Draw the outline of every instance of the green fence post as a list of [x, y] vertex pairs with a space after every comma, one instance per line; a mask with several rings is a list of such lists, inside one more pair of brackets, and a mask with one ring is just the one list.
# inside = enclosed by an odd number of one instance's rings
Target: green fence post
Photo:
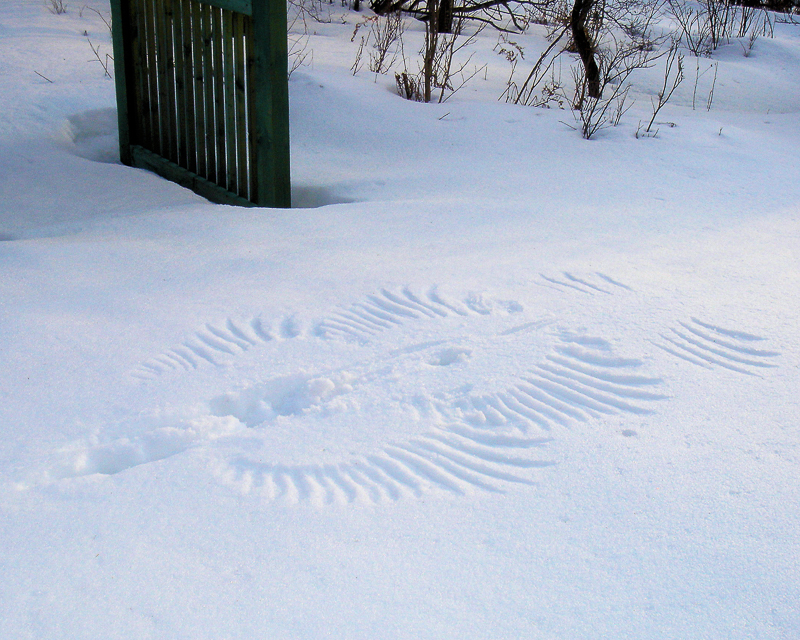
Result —
[[252, 11], [254, 35], [254, 78], [252, 95], [255, 120], [255, 138], [254, 143], [256, 196], [255, 203], [262, 206], [291, 207], [289, 131], [287, 14], [286, 0], [253, 0]]
[[[127, 67], [129, 34], [124, 33], [125, 30], [131, 28], [123, 16], [123, 2], [127, 5], [129, 0], [111, 0], [112, 30], [114, 61], [114, 68], [119, 129], [119, 135], [120, 155], [122, 163], [129, 165], [133, 164], [130, 135], [128, 101], [133, 94], [131, 83], [133, 79], [133, 74]], [[125, 11], [125, 16], [129, 15], [129, 11]]]

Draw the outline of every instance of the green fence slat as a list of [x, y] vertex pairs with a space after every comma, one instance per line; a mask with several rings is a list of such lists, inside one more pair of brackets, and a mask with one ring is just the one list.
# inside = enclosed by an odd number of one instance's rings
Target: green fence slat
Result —
[[197, 164], [196, 173], [204, 178], [208, 178], [206, 159], [205, 118], [204, 83], [203, 52], [202, 41], [203, 37], [202, 20], [202, 10], [199, 2], [195, 0], [190, 0], [192, 25], [192, 54], [194, 62], [193, 68], [194, 110], [194, 136], [196, 147]]
[[235, 189], [239, 195], [247, 198], [249, 194], [248, 167], [249, 162], [247, 116], [247, 99], [245, 75], [246, 62], [245, 53], [245, 39], [246, 27], [245, 22], [249, 21], [249, 17], [242, 14], [234, 14], [233, 31], [235, 66], [234, 72], [235, 76], [234, 80], [236, 109], [235, 123], [236, 121], [237, 175], [238, 180]]
[[215, 140], [217, 155], [217, 184], [225, 185], [227, 178], [227, 161], [225, 139], [226, 117], [225, 118], [224, 75], [222, 10], [217, 7], [212, 7], [213, 23], [214, 97], [215, 120], [216, 124], [215, 135]]
[[236, 107], [235, 100], [236, 96], [234, 58], [233, 25], [233, 15], [230, 11], [222, 10], [222, 22], [224, 74], [225, 124], [224, 136], [227, 156], [226, 161], [227, 170], [226, 185], [230, 191], [236, 192], [238, 182], [237, 175], [238, 171], [236, 145], [237, 141], [236, 132]]
[[157, 7], [156, 0], [143, 0], [146, 10], [146, 24], [148, 31], [148, 45], [147, 49], [148, 59], [148, 82], [150, 97], [150, 118], [152, 126], [154, 150], [163, 154], [161, 118], [160, 117], [159, 80], [157, 57], [157, 41], [156, 18]]
[[131, 114], [130, 121], [137, 131], [134, 137], [135, 143], [152, 147], [152, 127], [150, 119], [150, 100], [147, 69], [147, 39], [145, 15], [145, 7], [142, 0], [131, 0], [129, 5], [131, 14], [130, 23], [135, 26], [132, 36], [133, 67], [130, 72], [133, 77], [136, 89], [136, 109], [135, 114]]
[[207, 179], [213, 182], [218, 183], [217, 168], [217, 155], [215, 129], [214, 78], [212, 52], [212, 36], [213, 32], [212, 15], [212, 8], [206, 4], [202, 4], [203, 28], [203, 82], [205, 110], [205, 130], [204, 134], [207, 157]]
[[171, 0], [172, 4], [174, 65], [175, 99], [176, 128], [177, 132], [177, 163], [183, 167], [188, 167], [188, 137], [186, 127], [186, 82], [185, 78], [187, 67], [183, 49], [183, 0]]
[[257, 115], [255, 104], [253, 87], [255, 72], [255, 53], [253, 20], [249, 19], [245, 25], [245, 49], [246, 71], [246, 83], [248, 91], [247, 107], [248, 111], [247, 122], [248, 171], [249, 183], [249, 199], [255, 203], [259, 202], [258, 179], [258, 173], [256, 169], [257, 158], [256, 141], [256, 129], [255, 122]]
[[147, 169], [156, 173], [165, 178], [192, 190], [211, 201], [216, 203], [240, 206], [254, 206], [251, 202], [223, 188], [216, 184], [188, 171], [174, 163], [137, 145], [132, 145], [131, 149], [135, 166]]
[[159, 138], [160, 144], [159, 154], [165, 157], [169, 157], [170, 139], [167, 86], [166, 57], [164, 51], [164, 43], [166, 39], [166, 18], [164, 8], [164, 0], [154, 0], [153, 6], [154, 16], [154, 65], [157, 93]]
[[179, 131], [177, 121], [176, 104], [177, 106], [174, 45], [173, 31], [174, 23], [174, 0], [163, 0], [164, 12], [164, 25], [162, 54], [164, 58], [165, 66], [166, 98], [166, 104], [168, 135], [169, 142], [168, 157], [172, 162], [179, 163], [178, 148]]
[[153, 120], [153, 125], [157, 133], [155, 142], [156, 146], [155, 151], [163, 156], [166, 155], [164, 132], [164, 121], [162, 115], [162, 80], [163, 76], [161, 72], [163, 61], [158, 50], [160, 45], [159, 24], [158, 16], [163, 14], [161, 7], [161, 0], [145, 0], [150, 13], [148, 17], [148, 26], [151, 30], [147, 50], [150, 61], [150, 113]]
[[186, 140], [186, 168], [193, 173], [197, 173], [197, 159], [195, 121], [194, 90], [194, 69], [192, 45], [193, 30], [192, 29], [191, 0], [181, 0], [181, 10], [182, 38], [180, 45], [182, 51], [183, 69], [183, 89], [184, 93], [183, 111], [179, 112], [179, 119], [183, 118]]

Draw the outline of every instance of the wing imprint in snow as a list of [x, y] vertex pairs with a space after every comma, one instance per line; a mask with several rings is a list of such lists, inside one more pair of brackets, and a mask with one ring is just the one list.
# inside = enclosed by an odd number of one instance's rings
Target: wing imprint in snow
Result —
[[538, 274], [541, 280], [538, 284], [564, 292], [578, 292], [589, 295], [613, 295], [615, 290], [623, 289], [629, 292], [633, 291], [630, 287], [600, 272], [578, 275], [565, 271], [554, 275]]
[[484, 315], [491, 313], [492, 306], [473, 296], [462, 302], [446, 298], [434, 287], [424, 294], [415, 293], [408, 286], [396, 291], [384, 288], [379, 293], [367, 296], [366, 299], [352, 304], [348, 307], [332, 313], [317, 324], [315, 331], [316, 335], [328, 339], [337, 339], [361, 342], [369, 342], [384, 331], [415, 321], [460, 316], [469, 316], [476, 313]]
[[699, 320], [692, 317], [689, 322], [679, 322], [679, 328], [672, 328], [670, 332], [660, 334], [659, 339], [651, 342], [657, 347], [673, 356], [701, 367], [710, 369], [720, 367], [747, 375], [759, 376], [758, 371], [778, 366], [771, 360], [782, 354], [778, 352], [757, 348], [754, 343], [765, 341], [762, 337], [736, 330], [725, 329]]
[[339, 503], [396, 501], [404, 497], [419, 497], [432, 490], [441, 490], [461, 496], [477, 489], [503, 494], [506, 484], [536, 485], [536, 471], [555, 465], [552, 461], [542, 458], [542, 449], [549, 443], [549, 438], [531, 438], [520, 434], [494, 437], [460, 424], [453, 429], [444, 429], [423, 434], [407, 442], [390, 444], [373, 453], [335, 464], [299, 465], [271, 464], [241, 456], [217, 467], [217, 475], [224, 483], [244, 493], [257, 492], [270, 499], [284, 499], [292, 503], [307, 500], [320, 505]]
[[287, 318], [281, 323], [278, 331], [274, 333], [258, 316], [245, 321], [236, 321], [230, 318], [223, 322], [215, 325], [209, 324], [188, 337], [182, 344], [144, 362], [134, 369], [130, 375], [135, 378], [147, 381], [155, 379], [167, 373], [178, 371], [191, 371], [208, 364], [218, 366], [226, 360], [267, 342], [293, 338], [301, 333], [294, 318]]
[[[309, 500], [319, 504], [396, 500], [404, 496], [419, 496], [434, 489], [459, 495], [475, 491], [505, 492], [509, 486], [536, 484], [543, 470], [556, 464], [542, 455], [554, 429], [611, 415], [651, 413], [650, 403], [668, 398], [657, 390], [662, 380], [639, 373], [642, 361], [616, 356], [606, 340], [580, 334], [561, 334], [547, 358], [517, 376], [517, 383], [506, 389], [483, 395], [464, 394], [447, 406], [437, 405], [441, 425], [350, 459], [329, 464], [295, 465], [257, 460], [241, 455], [218, 468], [219, 479], [243, 492], [255, 491], [270, 499], [283, 499], [293, 502]], [[319, 414], [327, 404], [359, 387], [358, 378], [294, 376], [212, 400], [213, 415], [233, 417], [253, 429], [268, 428], [280, 416], [301, 420], [306, 413]], [[439, 349], [441, 342], [434, 341], [403, 350], [402, 354], [417, 354], [429, 364], [449, 366], [467, 355], [467, 350]], [[433, 360], [424, 354], [433, 348], [437, 353]]]
[[[227, 435], [243, 436], [241, 450], [211, 462], [213, 471], [222, 482], [244, 493], [258, 493], [269, 499], [324, 504], [373, 503], [439, 491], [460, 495], [476, 491], [503, 492], [516, 485], [534, 485], [554, 462], [546, 457], [547, 445], [559, 428], [621, 414], [652, 413], [652, 403], [667, 397], [657, 392], [662, 380], [643, 374], [643, 361], [619, 356], [607, 340], [586, 334], [547, 329], [555, 320], [522, 318], [516, 326], [495, 317], [519, 313], [522, 305], [472, 294], [461, 300], [445, 297], [435, 287], [422, 294], [408, 288], [386, 288], [326, 315], [312, 331], [320, 339], [386, 345], [385, 358], [358, 362], [314, 376], [304, 372], [271, 380], [211, 398], [202, 417], [136, 429], [137, 436], [73, 448], [48, 469], [50, 479], [98, 473], [111, 474], [175, 455]], [[291, 339], [304, 333], [294, 317], [269, 325], [256, 318], [244, 321], [231, 319], [206, 325], [174, 348], [141, 364], [131, 375], [148, 381], [172, 371], [192, 371], [208, 365], [221, 365], [268, 342]], [[724, 330], [695, 320], [679, 329], [693, 341], [717, 339], [716, 349], [724, 348], [734, 366], [749, 366], [778, 354], [754, 349], [755, 336]], [[631, 288], [603, 274], [577, 275], [564, 271], [556, 277], [541, 275], [544, 285], [601, 298]], [[494, 389], [474, 386], [476, 379], [457, 379], [483, 370], [469, 367], [487, 354], [507, 364]], [[316, 424], [323, 425], [318, 454], [303, 465], [286, 453], [286, 445], [303, 433], [314, 436]], [[372, 429], [382, 415], [412, 416], [405, 426], [401, 420], [385, 440], [368, 441], [357, 429]], [[370, 403], [370, 399], [385, 393], [389, 379], [393, 390], [391, 401]], [[416, 323], [422, 323], [418, 342], [404, 344]], [[690, 343], [676, 330], [670, 339]], [[304, 440], [297, 460], [302, 460], [308, 445]], [[710, 366], [709, 361], [692, 354], [686, 356]], [[447, 384], [438, 390], [419, 382]], [[528, 360], [517, 361], [519, 348]], [[264, 445], [259, 453], [252, 448], [260, 441]]]

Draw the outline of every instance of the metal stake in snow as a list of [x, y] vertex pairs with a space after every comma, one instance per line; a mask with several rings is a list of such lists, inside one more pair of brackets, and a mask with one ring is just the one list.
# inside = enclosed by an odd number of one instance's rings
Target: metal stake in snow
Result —
[[121, 162], [125, 164], [145, 168], [182, 185], [215, 202], [251, 206], [290, 207], [290, 194], [286, 11], [285, 0], [111, 0]]

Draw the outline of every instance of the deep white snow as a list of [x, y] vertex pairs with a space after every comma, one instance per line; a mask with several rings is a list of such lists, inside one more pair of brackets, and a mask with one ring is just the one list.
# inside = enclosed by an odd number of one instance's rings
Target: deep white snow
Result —
[[[508, 63], [493, 51], [498, 34], [480, 33], [473, 62], [488, 67], [445, 104], [412, 104], [394, 94], [392, 77], [350, 72], [359, 42], [349, 40], [361, 15], [334, 6], [331, 24], [309, 22], [306, 63], [290, 77], [295, 210], [219, 207], [156, 176], [118, 163], [114, 88], [86, 42], [111, 52], [109, 31], [96, 13], [69, 2], [67, 14], [55, 15], [40, 0], [4, 0], [0, 8], [0, 638], [70, 639], [581, 639], [800, 639], [800, 295], [800, 26], [777, 24], [774, 38], [759, 38], [748, 58], [736, 40], [703, 59], [686, 56], [687, 79], [661, 114], [656, 138], [634, 137], [663, 78], [663, 61], [633, 77], [633, 106], [620, 123], [585, 142], [567, 110], [526, 108], [497, 101], [508, 75]], [[532, 57], [546, 45], [539, 26], [518, 38]], [[422, 31], [409, 20], [406, 55], [414, 54]], [[706, 108], [715, 64], [719, 64], [711, 109]]]

